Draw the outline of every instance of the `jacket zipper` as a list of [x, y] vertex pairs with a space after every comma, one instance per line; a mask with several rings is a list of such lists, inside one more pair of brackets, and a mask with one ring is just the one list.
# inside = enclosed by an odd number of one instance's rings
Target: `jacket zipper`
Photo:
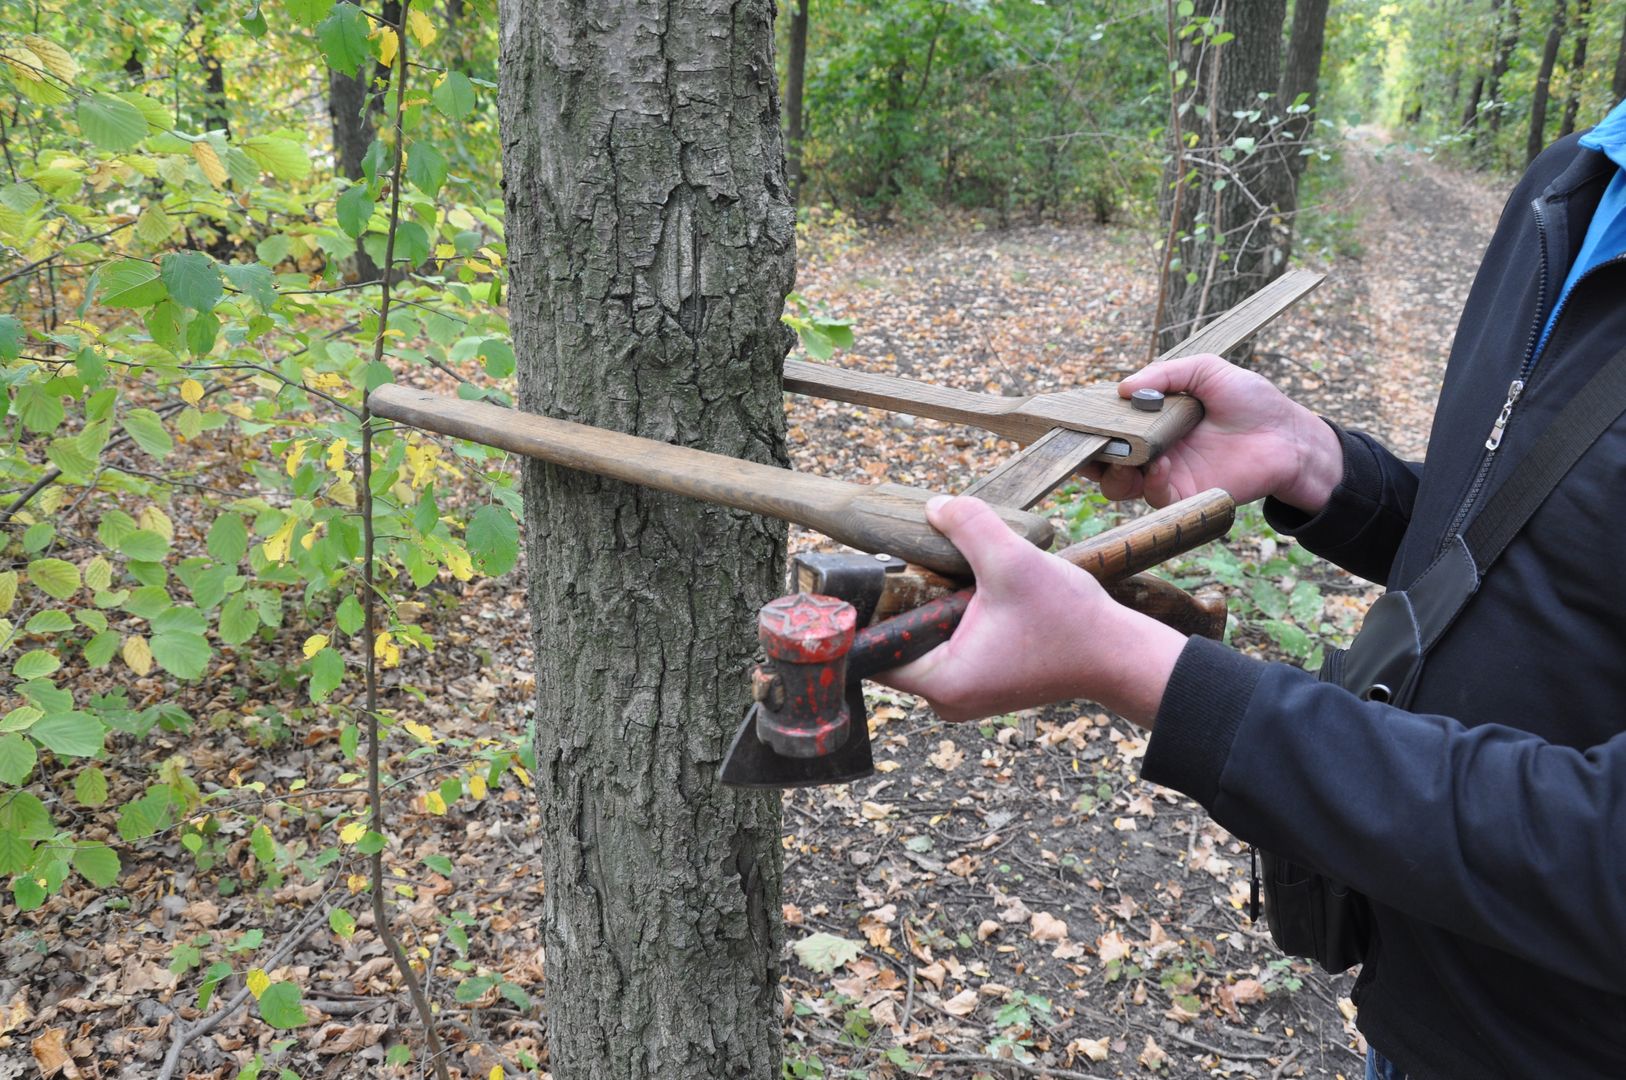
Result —
[[1540, 271], [1537, 309], [1518, 376], [1511, 383], [1503, 405], [1484, 444], [1485, 451], [1468, 493], [1458, 509], [1439, 547], [1440, 552], [1458, 535], [1468, 514], [1481, 492], [1508, 423], [1533, 369], [1536, 349], [1543, 324], [1542, 316], [1549, 279], [1545, 218], [1539, 199], [1531, 203], [1537, 225], [1540, 256]]
[[[1535, 352], [1545, 321], [1540, 314], [1548, 284], [1548, 269], [1545, 238], [1545, 221], [1539, 200], [1532, 203], [1537, 223], [1541, 254], [1541, 267], [1537, 314], [1518, 377], [1511, 382], [1506, 397], [1484, 445], [1485, 453], [1467, 496], [1459, 508], [1442, 544], [1440, 550], [1459, 534], [1467, 515], [1481, 493], [1490, 468], [1516, 405], [1523, 395], [1537, 359]], [[1606, 267], [1626, 262], [1626, 255], [1618, 255], [1587, 270], [1576, 283], [1577, 287], [1586, 279]], [[1568, 304], [1568, 296], [1564, 296], [1550, 317], [1554, 330]]]

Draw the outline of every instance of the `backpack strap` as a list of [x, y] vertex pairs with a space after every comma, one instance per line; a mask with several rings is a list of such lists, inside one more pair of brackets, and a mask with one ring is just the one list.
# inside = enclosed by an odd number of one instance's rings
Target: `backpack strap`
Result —
[[1626, 347], [1599, 369], [1582, 390], [1570, 400], [1466, 529], [1463, 537], [1481, 575], [1490, 567], [1577, 461], [1626, 410]]

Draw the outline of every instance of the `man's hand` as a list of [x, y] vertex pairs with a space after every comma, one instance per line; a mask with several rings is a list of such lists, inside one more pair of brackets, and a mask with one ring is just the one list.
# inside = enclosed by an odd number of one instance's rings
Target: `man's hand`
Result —
[[985, 504], [974, 498], [938, 498], [928, 503], [928, 521], [954, 543], [972, 565], [977, 587], [968, 609], [951, 639], [916, 661], [878, 676], [880, 681], [923, 697], [943, 719], [958, 722], [1040, 704], [1082, 697], [1096, 701], [1136, 722], [1150, 727], [1169, 675], [1186, 639], [1174, 630], [1114, 602], [1090, 574], [1040, 550], [1018, 536]]
[[1116, 500], [1142, 497], [1154, 506], [1162, 506], [1215, 486], [1223, 488], [1241, 504], [1271, 495], [1309, 514], [1319, 511], [1342, 476], [1342, 448], [1335, 433], [1313, 413], [1289, 399], [1263, 377], [1230, 364], [1215, 354], [1202, 354], [1154, 363], [1123, 380], [1117, 389], [1123, 398], [1142, 388], [1188, 393], [1203, 402], [1205, 418], [1183, 439], [1146, 468], [1092, 464], [1082, 471], [1099, 482], [1106, 497]]

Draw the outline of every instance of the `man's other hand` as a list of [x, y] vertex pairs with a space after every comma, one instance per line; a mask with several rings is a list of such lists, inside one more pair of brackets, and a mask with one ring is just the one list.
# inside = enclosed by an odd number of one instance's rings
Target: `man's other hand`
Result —
[[1117, 390], [1124, 397], [1147, 387], [1167, 393], [1188, 393], [1202, 402], [1205, 416], [1190, 433], [1147, 467], [1090, 464], [1082, 472], [1099, 483], [1106, 497], [1116, 500], [1142, 498], [1159, 507], [1214, 487], [1222, 487], [1241, 504], [1271, 495], [1309, 514], [1320, 510], [1343, 475], [1342, 447], [1332, 429], [1304, 407], [1292, 401], [1261, 375], [1238, 367], [1213, 354], [1200, 354], [1154, 363], [1123, 380]]

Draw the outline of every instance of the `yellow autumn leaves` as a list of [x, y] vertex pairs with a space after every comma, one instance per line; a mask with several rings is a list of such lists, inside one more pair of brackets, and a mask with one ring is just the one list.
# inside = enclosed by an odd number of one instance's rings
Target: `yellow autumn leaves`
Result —
[[[426, 46], [433, 42], [438, 35], [438, 30], [421, 10], [411, 10], [407, 17], [407, 30], [419, 46]], [[371, 39], [378, 41], [380, 62], [387, 67], [392, 66], [399, 51], [399, 39], [395, 29], [388, 26], [380, 26], [369, 35]]]

